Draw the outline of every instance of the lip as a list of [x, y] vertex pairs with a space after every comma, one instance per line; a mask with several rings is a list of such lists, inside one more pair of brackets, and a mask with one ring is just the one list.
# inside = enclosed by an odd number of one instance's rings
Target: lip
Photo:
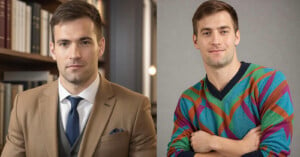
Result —
[[225, 51], [222, 49], [219, 49], [215, 50], [209, 50], [209, 53], [219, 53]]
[[78, 69], [83, 67], [83, 65], [79, 64], [71, 64], [73, 65], [68, 65], [67, 68], [74, 69]]

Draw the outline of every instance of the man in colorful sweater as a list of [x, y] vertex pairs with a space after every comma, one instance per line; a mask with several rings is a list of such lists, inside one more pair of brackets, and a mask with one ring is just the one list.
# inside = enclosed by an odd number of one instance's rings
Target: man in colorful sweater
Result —
[[180, 98], [174, 114], [174, 127], [172, 136], [168, 148], [168, 156], [194, 156], [198, 157], [205, 156], [242, 156], [247, 157], [256, 156], [288, 156], [290, 153], [290, 145], [292, 137], [293, 121], [293, 109], [290, 91], [285, 77], [281, 72], [251, 63], [240, 62], [237, 57], [236, 47], [239, 43], [240, 37], [237, 14], [233, 7], [223, 1], [211, 0], [205, 2], [199, 6], [193, 17], [193, 26], [194, 32], [193, 39], [195, 48], [200, 50], [204, 65], [207, 74], [205, 78], [188, 89], [184, 91]]

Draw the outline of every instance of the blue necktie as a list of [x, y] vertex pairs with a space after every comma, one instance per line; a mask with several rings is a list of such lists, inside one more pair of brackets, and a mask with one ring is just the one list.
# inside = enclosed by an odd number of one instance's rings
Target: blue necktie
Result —
[[72, 147], [80, 133], [79, 120], [79, 115], [77, 111], [77, 107], [78, 103], [83, 99], [80, 97], [74, 97], [68, 96], [67, 98], [71, 103], [71, 109], [68, 115], [66, 130], [66, 134], [70, 144]]

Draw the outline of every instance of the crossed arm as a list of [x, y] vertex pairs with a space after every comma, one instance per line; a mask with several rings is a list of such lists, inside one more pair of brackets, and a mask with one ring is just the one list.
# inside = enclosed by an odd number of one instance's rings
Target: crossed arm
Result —
[[196, 152], [195, 157], [210, 156], [226, 156], [234, 157], [237, 156], [241, 156], [250, 152], [253, 152], [257, 150], [259, 146], [261, 134], [260, 130], [260, 126], [257, 127], [252, 129], [245, 135], [245, 137], [241, 140], [234, 140], [217, 136], [213, 135], [210, 135], [210, 134], [204, 131], [199, 131], [192, 133], [190, 140], [192, 148]]

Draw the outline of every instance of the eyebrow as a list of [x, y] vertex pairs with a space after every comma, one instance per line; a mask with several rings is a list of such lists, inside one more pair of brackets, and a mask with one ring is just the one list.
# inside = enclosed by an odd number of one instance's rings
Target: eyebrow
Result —
[[222, 26], [217, 29], [230, 29], [230, 27], [228, 26]]
[[206, 31], [211, 31], [213, 29], [209, 28], [203, 28], [199, 31], [201, 32]]
[[[218, 30], [229, 29], [231, 28], [228, 26], [221, 26], [217, 28]], [[200, 31], [200, 32], [207, 31], [211, 31], [212, 29], [213, 28], [204, 27], [206, 28], [202, 28]]]
[[56, 41], [56, 43], [67, 42], [71, 41], [70, 40], [64, 39], [60, 39]]
[[[56, 41], [56, 43], [65, 42], [70, 42], [70, 40], [68, 39], [60, 39]], [[80, 40], [78, 41], [88, 40], [92, 40], [92, 38], [90, 37], [82, 37], [78, 39]]]
[[90, 37], [82, 37], [79, 39], [80, 41], [85, 40], [92, 40], [92, 38]]

